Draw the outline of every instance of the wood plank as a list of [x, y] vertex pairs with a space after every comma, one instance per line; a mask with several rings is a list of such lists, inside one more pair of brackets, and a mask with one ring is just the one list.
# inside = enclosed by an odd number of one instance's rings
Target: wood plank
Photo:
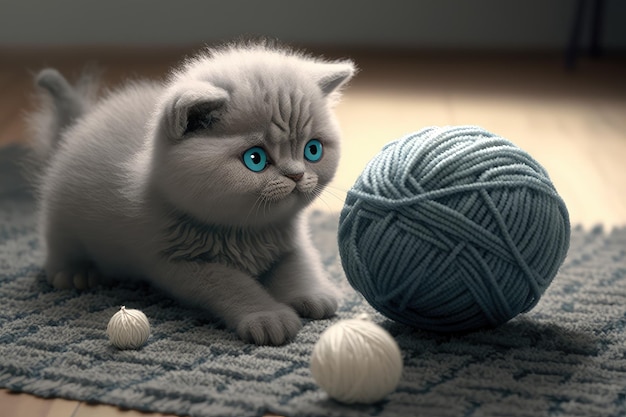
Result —
[[45, 399], [29, 395], [11, 392], [5, 389], [0, 389], [0, 417], [73, 417], [80, 404], [79, 402], [62, 399]]
[[82, 402], [79, 406], [72, 417], [177, 417], [172, 414], [146, 413], [138, 411], [125, 409], [104, 405], [89, 404]]

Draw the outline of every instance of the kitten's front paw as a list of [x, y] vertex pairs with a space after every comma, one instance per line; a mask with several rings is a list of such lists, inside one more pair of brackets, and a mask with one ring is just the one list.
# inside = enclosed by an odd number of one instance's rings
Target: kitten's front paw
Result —
[[100, 281], [100, 277], [97, 271], [93, 268], [83, 268], [85, 269], [71, 270], [63, 270], [52, 274], [48, 274], [47, 277], [48, 282], [55, 288], [60, 289], [74, 289], [83, 290], [92, 288], [98, 285]]
[[258, 345], [281, 345], [293, 339], [301, 328], [302, 324], [300, 318], [291, 308], [285, 307], [278, 310], [256, 312], [247, 315], [241, 320], [237, 326], [237, 334], [244, 340], [248, 342], [252, 342]]
[[318, 294], [313, 294], [296, 297], [289, 301], [289, 305], [294, 308], [301, 317], [316, 319], [322, 319], [330, 317], [334, 315], [338, 308], [338, 301], [335, 295], [323, 293], [316, 293]]

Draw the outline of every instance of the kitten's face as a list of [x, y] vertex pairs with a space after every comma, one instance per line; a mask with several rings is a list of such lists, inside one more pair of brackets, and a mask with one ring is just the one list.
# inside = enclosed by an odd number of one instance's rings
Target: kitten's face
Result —
[[[328, 100], [334, 89], [352, 75], [352, 65], [328, 69], [331, 75], [321, 79], [314, 69], [308, 70], [310, 62], [279, 61], [285, 57], [271, 56], [256, 55], [232, 70], [234, 74], [196, 71], [178, 81], [173, 118], [166, 118], [169, 128], [165, 127], [155, 154], [157, 184], [174, 206], [203, 221], [226, 225], [260, 225], [289, 218], [312, 202], [333, 177], [339, 160], [339, 132]], [[204, 95], [212, 98], [193, 101]]]

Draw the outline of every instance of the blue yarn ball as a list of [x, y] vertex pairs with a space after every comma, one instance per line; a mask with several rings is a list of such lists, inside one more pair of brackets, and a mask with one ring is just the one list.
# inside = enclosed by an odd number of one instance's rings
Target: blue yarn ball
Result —
[[338, 242], [342, 264], [349, 282], [377, 310], [389, 318], [420, 329], [441, 332], [463, 332], [499, 325], [534, 307], [553, 279], [564, 260], [569, 246], [570, 228], [568, 211], [543, 167], [527, 153], [509, 141], [476, 126], [426, 128], [389, 144], [370, 161], [348, 194], [339, 222]]

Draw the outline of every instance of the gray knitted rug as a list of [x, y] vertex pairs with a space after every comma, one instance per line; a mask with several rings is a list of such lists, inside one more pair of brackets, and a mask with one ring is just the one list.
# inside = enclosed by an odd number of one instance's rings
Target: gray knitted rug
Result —
[[[345, 283], [335, 242], [337, 217], [317, 212], [311, 215], [315, 241], [322, 253], [327, 270], [346, 293], [338, 316], [332, 320], [307, 322], [294, 343], [280, 347], [258, 347], [245, 344], [197, 311], [187, 310], [147, 287], [126, 287], [83, 292], [55, 291], [42, 281], [41, 267], [43, 255], [34, 230], [34, 203], [11, 161], [20, 157], [16, 148], [0, 151], [0, 387], [47, 397], [58, 397], [117, 405], [134, 409], [198, 416], [260, 416], [268, 412], [289, 416], [625, 416], [626, 408], [626, 228], [611, 231], [574, 229], [568, 260], [536, 309], [498, 328], [464, 335], [445, 336], [416, 331], [377, 316]], [[328, 399], [314, 383], [308, 366], [312, 348], [322, 331], [337, 320], [351, 317], [361, 312], [368, 312], [397, 339], [403, 353], [405, 368], [400, 387], [383, 402], [369, 406], [345, 406]], [[143, 310], [151, 320], [153, 333], [145, 347], [137, 351], [118, 351], [109, 344], [105, 331], [109, 319], [122, 305]]]

